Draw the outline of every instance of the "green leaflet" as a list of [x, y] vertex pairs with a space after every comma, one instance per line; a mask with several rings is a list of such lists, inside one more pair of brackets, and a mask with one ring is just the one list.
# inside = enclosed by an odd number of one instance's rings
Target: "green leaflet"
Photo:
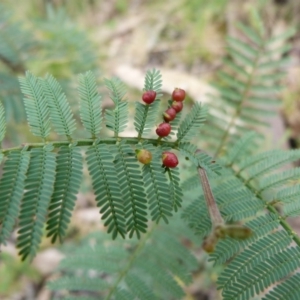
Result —
[[72, 146], [67, 147], [61, 147], [58, 152], [56, 161], [57, 165], [56, 170], [56, 174], [54, 188], [49, 207], [47, 226], [47, 236], [52, 236], [52, 242], [55, 242], [58, 237], [61, 242], [64, 236], [65, 236], [66, 230], [70, 221], [70, 217], [75, 205], [76, 195], [78, 193], [82, 178], [82, 157], [79, 149]]
[[231, 147], [226, 155], [224, 160], [225, 160], [227, 166], [231, 166], [241, 160], [243, 160], [245, 155], [249, 153], [253, 152], [255, 146], [255, 138], [257, 138], [257, 134], [254, 132], [250, 132], [245, 135], [236, 143]]
[[259, 193], [261, 193], [264, 191], [268, 191], [271, 189], [279, 188], [280, 187], [287, 184], [287, 183], [293, 181], [291, 180], [296, 180], [300, 178], [300, 168], [295, 168], [289, 170], [273, 174], [266, 176], [260, 181], [259, 186]]
[[30, 159], [29, 152], [25, 151], [13, 151], [9, 153], [3, 167], [3, 174], [0, 181], [0, 224], [1, 222], [0, 231], [0, 244], [5, 243], [6, 239], [8, 239], [13, 230], [18, 216], [20, 203], [22, 198], [25, 184], [26, 174], [28, 167]]
[[234, 48], [236, 48], [240, 50], [247, 55], [250, 59], [254, 59], [257, 55], [258, 48], [252, 46], [247, 43], [241, 41], [237, 39], [232, 37], [228, 37], [227, 40], [228, 45]]
[[238, 23], [237, 25], [238, 29], [240, 29], [245, 35], [249, 40], [255, 44], [257, 45], [255, 46], [259, 46], [261, 45], [263, 41], [259, 33], [252, 28], [241, 23]]
[[295, 299], [293, 300], [299, 299], [300, 295], [300, 285], [299, 287], [300, 273], [295, 273], [297, 274], [294, 274], [286, 280], [281, 283], [274, 288], [273, 290], [269, 291], [267, 295], [263, 298], [263, 300], [267, 300], [288, 299]]
[[115, 294], [115, 299], [118, 300], [129, 300], [133, 299], [134, 295], [127, 291], [123, 289], [118, 289], [116, 293]]
[[26, 72], [26, 76], [23, 78], [19, 78], [21, 90], [25, 97], [24, 101], [27, 118], [30, 128], [31, 132], [35, 135], [43, 138], [44, 139], [49, 135], [50, 131], [50, 122], [48, 117], [49, 111], [45, 96], [45, 92], [41, 83], [40, 80], [33, 75], [29, 72]]
[[97, 86], [95, 77], [93, 73], [90, 71], [79, 75], [79, 85], [78, 89], [80, 97], [80, 116], [83, 124], [85, 128], [91, 135], [94, 139], [98, 135], [101, 129], [102, 117], [102, 108], [101, 106], [102, 102], [102, 98], [99, 94], [97, 90]]
[[48, 74], [42, 82], [42, 84], [47, 103], [49, 107], [51, 121], [56, 132], [60, 135], [64, 135], [70, 138], [72, 133], [76, 129], [76, 125], [74, 117], [69, 104], [65, 95], [63, 92], [61, 87], [57, 80], [51, 75]]
[[114, 160], [116, 169], [118, 176], [118, 183], [121, 189], [122, 197], [124, 200], [124, 209], [126, 221], [127, 232], [129, 232], [129, 237], [132, 237], [135, 233], [139, 239], [142, 232], [145, 233], [147, 228], [147, 200], [143, 185], [141, 183], [143, 179], [140, 166], [131, 147], [124, 142], [122, 142], [116, 146], [117, 155]]
[[116, 238], [118, 234], [125, 238], [126, 229], [124, 207], [124, 201], [122, 197], [118, 180], [118, 175], [113, 164], [113, 158], [108, 147], [104, 144], [98, 145], [95, 144], [88, 149], [86, 158], [90, 175], [92, 179], [93, 186], [96, 197], [97, 204], [100, 208], [100, 212], [102, 215], [102, 219], [105, 220], [104, 226], [108, 226], [108, 233], [112, 232], [112, 237]]
[[151, 288], [146, 285], [143, 280], [138, 277], [137, 275], [133, 274], [128, 274], [125, 279], [126, 284], [131, 291], [133, 295], [131, 296], [140, 298], [138, 299], [143, 299], [148, 300], [157, 299], [154, 294]]
[[182, 201], [183, 195], [179, 182], [180, 183], [179, 171], [177, 167], [176, 168], [170, 169], [169, 168], [167, 172], [169, 179], [170, 183], [169, 184], [170, 194], [170, 198], [172, 202], [172, 206], [175, 212], [177, 212], [179, 207], [183, 206], [181, 205]]
[[190, 112], [185, 118], [180, 125], [177, 135], [177, 140], [178, 142], [189, 141], [196, 136], [201, 126], [203, 126], [207, 113], [207, 108], [206, 106], [202, 106], [197, 101], [192, 108]]
[[175, 280], [173, 276], [166, 270], [162, 268], [159, 268], [157, 263], [155, 263], [155, 261], [154, 257], [149, 257], [151, 258], [146, 260], [141, 258], [138, 262], [137, 266], [141, 273], [142, 272], [147, 274], [152, 277], [153, 283], [156, 287], [157, 285], [157, 289], [162, 292], [165, 288], [166, 287], [168, 287], [168, 291], [170, 295], [169, 297], [176, 297], [181, 298], [185, 295], [181, 288]]
[[149, 209], [151, 212], [151, 217], [152, 221], [156, 221], [158, 223], [162, 218], [166, 224], [168, 222], [168, 217], [172, 216], [173, 205], [172, 201], [169, 196], [169, 187], [167, 179], [163, 171], [164, 171], [161, 165], [161, 163], [156, 160], [152, 160], [150, 164], [143, 166], [142, 173], [143, 171], [144, 184], [146, 188], [147, 197], [149, 205]]
[[224, 299], [248, 299], [253, 296], [257, 293], [262, 292], [264, 289], [282, 278], [284, 274], [287, 274], [297, 269], [300, 256], [300, 252], [298, 248], [293, 247], [284, 250], [277, 254], [271, 256], [262, 262], [258, 265], [252, 270], [251, 274], [246, 274], [240, 277], [238, 281], [242, 284], [235, 285], [234, 289], [224, 291], [223, 295]]
[[276, 156], [272, 156], [266, 157], [263, 161], [259, 161], [259, 163], [254, 164], [248, 167], [246, 171], [248, 179], [246, 180], [250, 181], [255, 178], [255, 179], [264, 175], [271, 171], [283, 165], [296, 160], [300, 159], [300, 150], [291, 150], [289, 151], [282, 151], [280, 152], [278, 151]]
[[294, 217], [299, 215], [300, 213], [300, 205], [299, 200], [300, 188], [300, 184], [296, 185], [287, 186], [279, 190], [274, 196], [272, 200], [276, 202], [280, 202], [278, 203], [283, 206], [283, 212], [285, 216], [289, 216]]
[[148, 70], [146, 73], [144, 83], [144, 89], [145, 91], [149, 90], [153, 90], [156, 91], [157, 95], [157, 97], [160, 97], [161, 95], [162, 81], [161, 77], [162, 78], [160, 71], [155, 69], [151, 69], [153, 70]]
[[291, 242], [290, 237], [283, 232], [279, 231], [268, 235], [254, 242], [246, 249], [235, 257], [235, 258], [222, 273], [218, 279], [218, 286], [223, 289], [223, 294], [226, 295], [227, 291], [231, 291], [237, 280], [241, 277], [245, 277], [249, 276], [249, 281], [255, 275], [251, 272], [268, 258], [280, 252], [288, 246]]
[[42, 148], [32, 149], [30, 153], [31, 157], [30, 163], [25, 184], [25, 192], [22, 200], [19, 218], [19, 228], [17, 242], [17, 246], [20, 250], [19, 254], [23, 260], [27, 257], [33, 258], [35, 255], [43, 233], [43, 226], [46, 220], [48, 206], [51, 198], [55, 177], [55, 169], [56, 165], [55, 158], [55, 153], [51, 152], [53, 146], [49, 145]]
[[106, 127], [114, 132], [116, 137], [123, 131], [124, 131], [127, 125], [128, 119], [128, 102], [123, 101], [126, 91], [124, 84], [117, 78], [110, 79], [112, 80], [105, 79], [104, 81], [106, 86], [110, 91], [110, 97], [113, 101], [115, 106], [114, 109], [106, 109], [105, 112]]
[[134, 119], [134, 125], [139, 137], [141, 137], [146, 134], [149, 134], [153, 128], [156, 122], [158, 116], [158, 112], [160, 103], [160, 100], [155, 100], [152, 104], [148, 105], [138, 102], [135, 103], [135, 109], [136, 111]]

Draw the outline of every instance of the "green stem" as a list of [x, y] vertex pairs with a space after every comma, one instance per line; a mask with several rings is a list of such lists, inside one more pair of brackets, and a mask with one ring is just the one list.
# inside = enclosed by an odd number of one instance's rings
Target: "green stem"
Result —
[[[8, 154], [11, 151], [24, 149], [22, 148], [27, 147], [26, 151], [28, 151], [34, 148], [41, 148], [45, 146], [47, 144], [51, 144], [56, 148], [58, 148], [62, 146], [68, 146], [70, 145], [70, 141], [49, 141], [46, 143], [25, 143], [17, 147], [8, 148], [0, 150], [4, 155]], [[115, 144], [120, 140], [125, 139], [128, 144], [135, 145], [137, 144], [142, 140], [138, 138], [128, 137], [122, 137], [114, 138], [110, 137], [112, 138], [107, 138], [97, 141], [97, 143], [102, 144]], [[163, 141], [156, 139], [147, 139], [147, 142], [155, 146], [162, 145], [169, 146], [167, 147], [175, 148], [177, 147], [175, 143], [176, 142], [167, 141]], [[73, 143], [77, 146], [91, 146], [96, 141], [93, 139], [81, 139], [79, 140], [74, 140]]]
[[124, 269], [120, 272], [118, 277], [116, 281], [112, 287], [111, 287], [109, 292], [105, 299], [106, 300], [110, 300], [113, 295], [119, 284], [123, 279], [131, 268], [136, 258], [140, 253], [144, 247], [147, 241], [157, 226], [156, 224], [153, 224], [152, 228], [147, 232], [139, 242], [138, 245], [131, 255], [131, 256], [129, 259], [127, 264]]

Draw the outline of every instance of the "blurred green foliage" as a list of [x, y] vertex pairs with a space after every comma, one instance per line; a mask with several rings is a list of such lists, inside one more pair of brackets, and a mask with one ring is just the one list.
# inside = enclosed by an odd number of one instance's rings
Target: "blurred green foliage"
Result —
[[7, 5], [2, 4], [0, 8], [0, 44], [0, 98], [5, 108], [7, 121], [12, 121], [19, 122], [24, 120], [25, 115], [17, 77], [24, 74], [25, 71], [29, 69], [39, 76], [43, 76], [47, 73], [53, 73], [60, 81], [67, 94], [70, 90], [69, 87], [77, 73], [89, 70], [98, 71], [96, 47], [86, 32], [70, 19], [63, 8], [56, 10], [50, 5], [46, 5], [46, 16], [36, 16], [30, 19], [25, 16], [16, 16], [11, 8]]
[[0, 298], [9, 296], [17, 290], [21, 288], [27, 281], [36, 282], [40, 279], [39, 273], [33, 268], [29, 262], [21, 262], [18, 258], [17, 261], [14, 257], [7, 253], [0, 253]]

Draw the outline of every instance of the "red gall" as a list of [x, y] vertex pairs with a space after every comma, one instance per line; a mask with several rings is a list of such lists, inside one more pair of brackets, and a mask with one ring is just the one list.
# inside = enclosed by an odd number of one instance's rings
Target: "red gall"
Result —
[[173, 153], [168, 151], [166, 151], [162, 153], [162, 161], [164, 166], [170, 168], [175, 168], [178, 164], [178, 160], [177, 156]]
[[175, 101], [181, 102], [182, 101], [185, 99], [185, 90], [179, 88], [175, 88], [172, 94], [172, 99]]
[[163, 117], [166, 122], [169, 122], [175, 119], [176, 115], [176, 111], [175, 109], [171, 107], [172, 108], [169, 108], [164, 112]]
[[145, 91], [142, 96], [142, 100], [147, 104], [149, 104], [153, 103], [156, 97], [156, 92], [152, 90], [148, 90], [150, 91]]
[[171, 125], [168, 123], [163, 123], [159, 124], [156, 130], [156, 134], [160, 137], [164, 137], [168, 136], [171, 130]]
[[173, 101], [171, 107], [172, 105], [172, 107], [177, 113], [181, 111], [183, 108], [183, 102], [175, 101]]

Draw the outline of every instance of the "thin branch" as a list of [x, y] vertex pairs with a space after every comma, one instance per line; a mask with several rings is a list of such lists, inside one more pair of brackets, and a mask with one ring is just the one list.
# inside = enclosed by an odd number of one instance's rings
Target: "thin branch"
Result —
[[214, 227], [225, 224], [224, 223], [224, 221], [221, 215], [218, 207], [212, 192], [206, 171], [202, 168], [198, 166], [198, 172], [203, 191], [205, 200], [213, 226]]
[[[80, 140], [67, 141], [69, 140], [61, 141], [47, 141], [47, 143], [30, 143], [25, 143], [19, 146], [0, 150], [5, 156], [11, 151], [22, 150], [26, 145], [26, 151], [29, 151], [34, 148], [43, 148], [47, 144], [51, 144], [54, 148], [58, 148], [64, 146], [69, 146], [71, 143], [77, 146], [91, 146], [95, 143], [95, 139], [78, 139]], [[115, 144], [123, 139], [125, 139], [127, 143], [132, 145], [136, 145], [144, 140], [151, 144], [155, 146], [159, 146], [160, 145], [170, 147], [176, 150], [177, 146], [173, 141], [164, 141], [157, 139], [143, 139], [128, 137], [120, 137], [116, 138], [112, 136], [111, 138], [107, 138], [99, 140], [96, 140], [96, 144]]]

